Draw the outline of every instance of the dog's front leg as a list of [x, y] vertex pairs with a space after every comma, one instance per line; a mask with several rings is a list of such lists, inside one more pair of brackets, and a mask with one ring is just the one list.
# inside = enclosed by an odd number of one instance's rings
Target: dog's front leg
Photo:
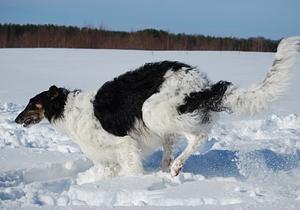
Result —
[[135, 175], [142, 174], [143, 172], [142, 160], [141, 155], [141, 151], [136, 140], [135, 140], [130, 137], [125, 137], [127, 138], [123, 143], [119, 145], [118, 154], [118, 161], [121, 168], [121, 175]]

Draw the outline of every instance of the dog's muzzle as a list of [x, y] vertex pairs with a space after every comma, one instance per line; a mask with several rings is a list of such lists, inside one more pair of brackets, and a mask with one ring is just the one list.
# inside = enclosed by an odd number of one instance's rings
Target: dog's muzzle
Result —
[[30, 114], [32, 115], [28, 115], [26, 116], [23, 111], [22, 113], [21, 113], [16, 117], [15, 122], [18, 124], [23, 124], [24, 127], [28, 127], [33, 124], [35, 124], [41, 121], [42, 120], [37, 117], [37, 116]]

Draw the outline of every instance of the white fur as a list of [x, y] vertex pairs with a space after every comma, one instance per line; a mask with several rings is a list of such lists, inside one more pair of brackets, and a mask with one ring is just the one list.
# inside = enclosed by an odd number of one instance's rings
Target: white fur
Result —
[[65, 107], [64, 113], [64, 117], [53, 121], [54, 127], [71, 137], [72, 140], [79, 145], [83, 153], [90, 159], [91, 159], [97, 168], [103, 168], [106, 174], [113, 176], [120, 174], [134, 174], [143, 173], [139, 148], [136, 141], [129, 136], [123, 137], [117, 137], [105, 131], [98, 120], [95, 116], [93, 110], [93, 104], [92, 102], [95, 96], [96, 92], [78, 92], [73, 94], [69, 94]]
[[[200, 91], [210, 86], [211, 84], [206, 75], [200, 72], [196, 69], [192, 69], [187, 72], [184, 69], [176, 72], [170, 70], [166, 73], [164, 82], [161, 87], [159, 92], [153, 95], [144, 102], [142, 110], [144, 122], [150, 132], [155, 134], [156, 140], [158, 135], [160, 141], [156, 141], [157, 145], [150, 144], [153, 149], [163, 146], [165, 151], [163, 157], [162, 166], [163, 170], [166, 170], [167, 164], [171, 164], [170, 169], [173, 176], [177, 175], [186, 159], [194, 152], [199, 144], [204, 140], [212, 125], [213, 124], [203, 124], [202, 119], [199, 112], [185, 114], [179, 115], [177, 108], [180, 105], [184, 103], [184, 98], [192, 92]], [[184, 136], [187, 140], [188, 144], [184, 151], [172, 163], [171, 149], [173, 141], [170, 141], [170, 137], [174, 140], [178, 136]], [[142, 142], [151, 142], [153, 138], [149, 133], [141, 135]], [[219, 115], [215, 112], [212, 116], [212, 121]]]
[[[94, 114], [93, 103], [96, 92], [80, 92], [69, 94], [66, 104], [63, 118], [52, 122], [56, 127], [64, 132], [68, 135], [80, 146], [83, 153], [94, 162], [95, 166], [104, 167], [106, 171], [110, 167], [109, 174], [112, 176], [120, 174], [133, 174], [142, 173], [141, 154], [145, 155], [160, 147], [165, 149], [162, 164], [163, 170], [168, 171], [169, 168], [173, 176], [177, 175], [186, 159], [192, 154], [200, 143], [205, 139], [213, 124], [218, 118], [218, 112], [212, 112], [212, 116], [210, 116], [210, 123], [203, 123], [201, 113], [196, 111], [193, 113], [179, 114], [177, 110], [178, 106], [184, 103], [184, 98], [192, 92], [200, 91], [212, 85], [205, 74], [201, 73], [196, 69], [188, 70], [182, 69], [177, 71], [168, 70], [164, 77], [165, 79], [158, 93], [154, 94], [145, 101], [142, 108], [142, 113], [144, 124], [137, 120], [133, 129], [130, 131], [128, 136], [122, 137], [115, 136], [105, 131]], [[268, 103], [280, 95], [284, 89], [288, 78], [288, 73], [292, 63], [292, 58], [299, 49], [300, 37], [285, 39], [280, 44], [276, 53], [274, 63], [265, 80], [260, 84], [252, 88], [246, 89], [239, 89], [233, 86], [229, 87], [225, 94], [224, 105], [236, 112], [243, 112], [254, 113], [265, 108]], [[173, 161], [172, 154], [172, 146], [177, 136], [184, 136], [187, 140], [188, 144], [185, 150]]]
[[226, 91], [225, 96], [224, 105], [230, 108], [233, 112], [254, 114], [262, 110], [266, 109], [269, 103], [275, 100], [285, 91], [290, 74], [291, 69], [294, 61], [295, 55], [299, 54], [300, 46], [300, 37], [290, 37], [281, 41], [278, 47], [277, 52], [275, 55], [275, 59], [272, 66], [263, 82], [260, 83], [247, 89], [243, 89], [232, 86]]

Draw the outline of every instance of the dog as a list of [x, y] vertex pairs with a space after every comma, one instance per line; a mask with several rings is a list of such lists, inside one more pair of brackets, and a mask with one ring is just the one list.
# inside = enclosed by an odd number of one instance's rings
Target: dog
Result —
[[[250, 88], [241, 89], [226, 81], [220, 81], [216, 83], [212, 83], [205, 74], [200, 72], [197, 68], [180, 62], [172, 61], [167, 61], [148, 63], [137, 69], [121, 75], [106, 83], [97, 91], [86, 92], [78, 90], [72, 91], [54, 86], [30, 99], [28, 106], [16, 117], [15, 122], [21, 124], [26, 127], [38, 123], [45, 118], [55, 127], [70, 137], [73, 141], [79, 145], [83, 153], [97, 166], [110, 165], [111, 174], [143, 174], [142, 157], [161, 147], [163, 148], [163, 156], [161, 166], [163, 171], [170, 172], [172, 176], [177, 176], [188, 158], [207, 137], [220, 112], [253, 114], [266, 109], [268, 104], [278, 98], [284, 91], [289, 78], [289, 72], [293, 64], [293, 59], [300, 50], [300, 37], [292, 37], [282, 40], [279, 44], [275, 59], [265, 79], [260, 83]], [[185, 137], [187, 145], [180, 155], [174, 159], [172, 155], [173, 144], [180, 137]]]

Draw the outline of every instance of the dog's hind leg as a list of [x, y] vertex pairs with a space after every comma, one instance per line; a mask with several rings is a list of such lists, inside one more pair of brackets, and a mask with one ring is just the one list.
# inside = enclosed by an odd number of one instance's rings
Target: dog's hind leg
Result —
[[171, 171], [170, 170], [170, 166], [173, 160], [173, 146], [174, 142], [173, 140], [173, 136], [170, 135], [166, 137], [163, 143], [163, 155], [162, 159], [161, 166], [162, 171], [167, 172]]
[[172, 164], [170, 169], [171, 171], [171, 175], [173, 176], [177, 176], [179, 173], [184, 163], [189, 157], [191, 154], [195, 152], [195, 151], [201, 143], [201, 142], [207, 138], [207, 135], [203, 134], [196, 136], [197, 135], [186, 134], [185, 136], [187, 140], [187, 145], [183, 152], [176, 158]]

